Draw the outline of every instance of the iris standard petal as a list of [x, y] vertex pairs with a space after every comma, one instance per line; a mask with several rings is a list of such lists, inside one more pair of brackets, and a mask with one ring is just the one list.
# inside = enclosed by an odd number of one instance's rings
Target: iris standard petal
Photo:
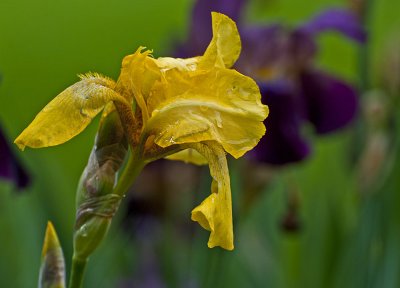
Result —
[[358, 106], [358, 96], [356, 91], [352, 86], [341, 80], [335, 78], [323, 72], [309, 70], [301, 73], [300, 83], [302, 92], [306, 106], [306, 111], [308, 119], [315, 127], [317, 133], [321, 134], [328, 133], [343, 127], [350, 123], [354, 119]]
[[[158, 80], [161, 76], [161, 72], [151, 56], [151, 51], [147, 50], [143, 47], [139, 47], [135, 53], [127, 56], [123, 59], [121, 72], [117, 84], [117, 90], [121, 89], [127, 91], [126, 95], [133, 95], [141, 111], [143, 123], [146, 123], [149, 117], [149, 112], [147, 108], [147, 97], [151, 88], [156, 80]], [[132, 101], [129, 96], [126, 100]]]
[[226, 68], [231, 68], [240, 55], [241, 47], [241, 40], [235, 22], [223, 14], [212, 12], [212, 29], [213, 37], [204, 54], [199, 60], [199, 69], [205, 69], [213, 67]]
[[249, 153], [250, 158], [269, 164], [280, 165], [300, 161], [309, 155], [310, 151], [310, 147], [304, 138], [301, 133], [301, 126], [304, 120], [302, 116], [301, 100], [294, 90], [290, 88], [287, 83], [265, 83], [260, 85], [264, 103], [268, 104], [270, 108], [270, 115], [264, 122], [268, 129], [268, 133], [262, 138], [257, 146]]
[[335, 8], [336, 9], [332, 9], [326, 10], [319, 14], [314, 18], [297, 29], [304, 31], [313, 35], [317, 35], [322, 32], [329, 30], [337, 31], [350, 38], [358, 42], [363, 43], [367, 40], [367, 34], [364, 28], [359, 20], [355, 14], [351, 10]]
[[84, 130], [91, 121], [104, 107], [109, 101], [118, 101], [128, 105], [125, 99], [113, 90], [115, 82], [110, 79], [101, 76], [97, 74], [82, 75], [82, 80], [74, 84], [62, 92], [43, 108], [28, 127], [18, 136], [15, 142], [22, 151], [27, 146], [34, 148], [46, 147], [61, 144], [69, 140]]
[[230, 17], [234, 21], [238, 23], [243, 6], [246, 0], [220, 0], [216, 1], [212, 0], [203, 0], [199, 1], [196, 1], [193, 9], [189, 33], [189, 36], [186, 42], [182, 44], [176, 49], [178, 57], [190, 57], [202, 55], [210, 42], [212, 37], [211, 14], [212, 11], [222, 13]]
[[230, 182], [230, 180], [226, 158], [224, 149], [217, 143], [212, 141], [201, 143], [196, 143], [191, 146], [206, 158], [209, 164], [210, 173], [213, 179], [211, 190], [211, 195], [192, 211], [192, 220], [197, 222], [205, 229], [211, 232], [208, 243], [209, 248], [219, 246], [228, 250], [233, 250], [234, 246], [233, 241], [232, 205]]

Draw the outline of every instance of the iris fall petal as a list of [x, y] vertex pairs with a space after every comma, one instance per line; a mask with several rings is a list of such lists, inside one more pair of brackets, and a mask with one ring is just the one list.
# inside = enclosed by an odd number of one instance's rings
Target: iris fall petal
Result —
[[115, 83], [110, 79], [96, 75], [82, 76], [82, 80], [74, 84], [62, 92], [43, 108], [31, 123], [17, 138], [15, 142], [22, 151], [27, 146], [34, 148], [46, 147], [61, 144], [69, 140], [84, 130], [91, 121], [104, 107], [109, 101], [115, 101], [126, 102], [125, 99], [113, 90]]
[[192, 220], [197, 222], [205, 229], [211, 232], [208, 243], [209, 248], [219, 246], [228, 250], [233, 250], [234, 246], [233, 241], [233, 234], [232, 211], [230, 181], [227, 163], [225, 153], [223, 149], [219, 144], [209, 141], [211, 142], [199, 143], [193, 144], [193, 148], [203, 155], [208, 160], [209, 164], [210, 173], [213, 179], [211, 190], [211, 195], [192, 211]]

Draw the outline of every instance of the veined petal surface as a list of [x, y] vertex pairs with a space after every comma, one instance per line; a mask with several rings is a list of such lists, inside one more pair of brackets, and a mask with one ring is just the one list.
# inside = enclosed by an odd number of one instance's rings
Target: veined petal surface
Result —
[[22, 151], [27, 146], [34, 148], [46, 147], [61, 144], [69, 140], [84, 130], [91, 121], [104, 107], [109, 101], [118, 101], [128, 104], [124, 98], [114, 91], [115, 82], [108, 78], [103, 77], [97, 74], [82, 75], [82, 80], [74, 84], [63, 91], [42, 109], [32, 122], [17, 138], [15, 142]]

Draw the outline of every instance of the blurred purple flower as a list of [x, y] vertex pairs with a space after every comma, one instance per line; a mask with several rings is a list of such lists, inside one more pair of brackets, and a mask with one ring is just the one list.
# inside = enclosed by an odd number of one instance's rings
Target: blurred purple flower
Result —
[[263, 102], [269, 106], [270, 114], [265, 122], [267, 132], [258, 145], [250, 153], [251, 158], [267, 163], [278, 165], [302, 160], [310, 154], [311, 148], [301, 130], [304, 123], [309, 122], [314, 126], [316, 133], [323, 134], [332, 132], [349, 124], [356, 114], [358, 103], [358, 96], [356, 90], [349, 84], [313, 67], [313, 63], [318, 49], [315, 39], [321, 32], [330, 31], [335, 31], [357, 42], [362, 43], [366, 42], [366, 33], [355, 15], [350, 11], [343, 9], [331, 9], [324, 11], [308, 22], [294, 29], [290, 29], [280, 24], [264, 26], [246, 26], [241, 22], [240, 13], [243, 9], [245, 0], [218, 1], [198, 0], [194, 7], [189, 39], [177, 49], [178, 57], [189, 57], [199, 55], [212, 36], [205, 33], [210, 16], [210, 11], [215, 11], [225, 13], [236, 21], [242, 38], [242, 51], [241, 56], [236, 65], [237, 70], [255, 79], [260, 86]]
[[18, 190], [20, 190], [28, 186], [30, 182], [30, 178], [26, 171], [15, 156], [9, 145], [7, 140], [0, 126], [0, 178], [5, 179], [8, 181], [13, 182], [16, 186]]

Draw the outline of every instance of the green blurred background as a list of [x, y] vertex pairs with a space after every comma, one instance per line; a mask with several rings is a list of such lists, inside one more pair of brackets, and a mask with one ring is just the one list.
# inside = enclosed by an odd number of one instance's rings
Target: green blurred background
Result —
[[[362, 143], [354, 141], [356, 126], [327, 137], [313, 139], [315, 144], [313, 156], [303, 163], [294, 165], [281, 170], [246, 216], [237, 215], [235, 224], [236, 248], [232, 253], [206, 247], [208, 233], [197, 226], [194, 239], [182, 241], [174, 238], [174, 221], [164, 218], [157, 249], [151, 246], [146, 248], [156, 251], [159, 275], [163, 286], [142, 286], [138, 284], [124, 287], [348, 287], [400, 287], [400, 192], [398, 144], [395, 136], [381, 181], [368, 195], [360, 195], [357, 188], [358, 173], [350, 155], [359, 153], [363, 148]], [[141, 45], [153, 49], [155, 56], [165, 56], [171, 53], [174, 41], [185, 38], [193, 2], [188, 0], [84, 1], [22, 1], [0, 0], [0, 72], [3, 78], [0, 88], [0, 120], [9, 138], [14, 140], [46, 103], [66, 87], [76, 81], [78, 73], [96, 71], [116, 79], [124, 56], [133, 52]], [[33, 185], [24, 193], [16, 194], [12, 185], [0, 181], [0, 287], [36, 287], [43, 237], [47, 220], [51, 220], [57, 229], [69, 267], [72, 248], [72, 230], [75, 213], [75, 191], [79, 177], [88, 159], [97, 125], [95, 120], [84, 132], [64, 145], [45, 149], [16, 151], [33, 176]], [[105, 242], [91, 259], [84, 287], [117, 287], [126, 279], [134, 278], [143, 263], [143, 246], [116, 221]], [[387, 54], [383, 50], [392, 37], [400, 37], [400, 1], [382, 0], [372, 3], [368, 29], [371, 33], [368, 63], [369, 89], [380, 89], [380, 68]], [[324, 8], [348, 5], [345, 1], [252, 0], [247, 15], [252, 22], [267, 23], [276, 20], [291, 24], [300, 23]], [[319, 38], [321, 47], [317, 65], [355, 83], [360, 84], [359, 47], [333, 33], [327, 33]], [[278, 224], [285, 212], [288, 185], [299, 191], [301, 228], [297, 233], [283, 233]], [[241, 198], [241, 168], [244, 163], [231, 161], [232, 187], [236, 207]], [[171, 206], [178, 205], [183, 222], [190, 222], [190, 211], [194, 206], [186, 201], [172, 201]], [[208, 171], [200, 169], [201, 187], [185, 187], [204, 196], [208, 193]], [[395, 115], [393, 136], [397, 134], [399, 115]]]

